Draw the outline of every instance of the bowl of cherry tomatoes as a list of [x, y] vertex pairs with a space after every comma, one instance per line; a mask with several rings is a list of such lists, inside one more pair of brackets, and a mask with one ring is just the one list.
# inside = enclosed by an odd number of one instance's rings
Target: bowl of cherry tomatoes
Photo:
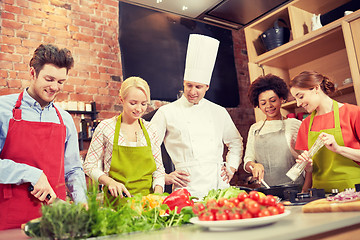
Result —
[[227, 228], [250, 227], [264, 225], [273, 223], [290, 214], [290, 210], [286, 210], [283, 204], [277, 202], [277, 198], [271, 195], [266, 195], [256, 191], [251, 191], [248, 193], [244, 191], [239, 193], [237, 197], [228, 198], [210, 199], [206, 202], [196, 202], [193, 206], [193, 212], [198, 216], [190, 219], [190, 222], [198, 225], [215, 229], [218, 228]]

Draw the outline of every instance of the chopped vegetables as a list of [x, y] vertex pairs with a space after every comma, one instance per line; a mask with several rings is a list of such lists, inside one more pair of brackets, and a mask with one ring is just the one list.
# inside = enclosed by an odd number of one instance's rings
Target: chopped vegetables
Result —
[[343, 201], [341, 202], [351, 201], [360, 200], [360, 192], [356, 192], [355, 189], [348, 189], [344, 191], [337, 194], [338, 195], [327, 197], [328, 202], [329, 201]]

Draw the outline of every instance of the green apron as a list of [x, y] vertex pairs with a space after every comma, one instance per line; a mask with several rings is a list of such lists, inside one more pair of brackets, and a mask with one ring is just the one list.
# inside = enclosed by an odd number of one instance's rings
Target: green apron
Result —
[[[338, 189], [340, 192], [347, 188], [354, 188], [356, 183], [360, 183], [360, 167], [354, 161], [339, 154], [337, 154], [329, 150], [325, 147], [323, 147], [313, 156], [313, 171], [312, 175], [313, 181], [313, 188], [325, 189], [326, 192], [330, 193], [332, 189]], [[311, 115], [308, 134], [308, 145], [309, 149], [314, 143], [318, 136], [323, 132], [333, 135], [338, 145], [344, 146], [344, 143], [341, 130], [338, 103], [333, 100], [334, 116], [335, 128], [322, 130], [318, 132], [314, 131], [311, 131], [312, 124], [316, 113], [314, 110]]]
[[[120, 133], [121, 115], [118, 118], [115, 129], [113, 147], [111, 164], [109, 174], [110, 177], [117, 181], [122, 183], [132, 195], [139, 193], [146, 195], [153, 192], [152, 187], [152, 173], [157, 169], [151, 148], [151, 144], [149, 136], [140, 118], [139, 122], [147, 142], [147, 146], [136, 147], [122, 146], [117, 145]], [[106, 187], [104, 192], [105, 192], [110, 201], [115, 200], [107, 191]]]

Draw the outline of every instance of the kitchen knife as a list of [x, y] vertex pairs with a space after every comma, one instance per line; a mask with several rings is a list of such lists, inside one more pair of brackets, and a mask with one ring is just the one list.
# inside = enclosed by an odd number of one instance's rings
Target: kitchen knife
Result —
[[[271, 187], [262, 179], [260, 182], [268, 189]], [[250, 170], [253, 170], [253, 168], [251, 165], [249, 166]]]
[[[52, 204], [54, 203], [58, 203], [56, 202], [66, 204], [70, 204], [70, 203], [63, 200], [59, 198], [56, 198]], [[34, 190], [34, 187], [30, 184], [29, 188], [28, 186], [28, 191], [30, 192]], [[49, 194], [45, 197], [49, 200], [51, 199], [51, 195]]]

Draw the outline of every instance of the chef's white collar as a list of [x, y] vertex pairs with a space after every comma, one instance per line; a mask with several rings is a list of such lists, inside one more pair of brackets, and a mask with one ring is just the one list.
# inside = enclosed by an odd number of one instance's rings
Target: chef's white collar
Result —
[[198, 104], [196, 104], [190, 103], [184, 95], [182, 95], [180, 99], [180, 100], [186, 108], [187, 107], [201, 106], [205, 101], [204, 97], [200, 100]]

